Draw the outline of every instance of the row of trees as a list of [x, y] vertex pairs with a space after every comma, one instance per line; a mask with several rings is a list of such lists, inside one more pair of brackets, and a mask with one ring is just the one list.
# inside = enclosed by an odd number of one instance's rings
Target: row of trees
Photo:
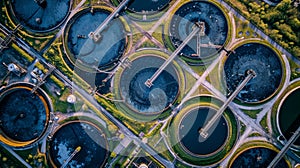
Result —
[[[287, 0], [283, 0], [275, 6], [271, 6], [263, 1], [251, 0], [235, 0], [244, 8], [239, 9], [245, 16], [249, 18], [250, 21], [259, 27], [267, 34], [278, 43], [289, 51], [295, 56], [300, 57], [300, 30], [299, 32], [300, 24], [300, 5], [298, 5], [298, 1]], [[233, 1], [231, 2], [227, 1], [233, 5], [235, 5]]]

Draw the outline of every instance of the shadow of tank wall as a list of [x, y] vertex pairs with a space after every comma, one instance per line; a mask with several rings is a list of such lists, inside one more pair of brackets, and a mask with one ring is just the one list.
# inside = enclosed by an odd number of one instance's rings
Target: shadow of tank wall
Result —
[[[226, 44], [230, 35], [230, 25], [228, 25], [229, 19], [227, 15], [221, 10], [223, 9], [211, 2], [201, 1], [195, 1], [186, 3], [177, 9], [169, 25], [170, 38], [173, 45], [176, 49], [180, 45], [187, 36], [192, 32], [192, 28], [196, 22], [203, 22], [205, 26], [203, 33], [197, 33], [193, 39], [184, 47], [180, 54], [184, 57], [186, 57], [185, 60], [194, 64], [195, 61], [199, 62], [199, 64], [203, 64], [210, 61], [212, 57], [215, 57], [220, 49]], [[200, 53], [197, 52], [200, 51]]]
[[[272, 145], [266, 142], [260, 141], [251, 141], [242, 145], [230, 160], [228, 166], [233, 168], [248, 167], [267, 167], [275, 157], [279, 150]], [[278, 168], [287, 168], [291, 167], [290, 163], [286, 158], [282, 158], [279, 162], [275, 167]]]
[[65, 51], [70, 62], [77, 67], [85, 71], [95, 71], [95, 68], [106, 70], [112, 68], [118, 61], [123, 54], [127, 45], [127, 38], [126, 31], [124, 27], [123, 22], [120, 18], [116, 19], [113, 19], [101, 33], [101, 38], [99, 42], [94, 42], [94, 40], [89, 37], [90, 33], [95, 31], [108, 16], [111, 12], [109, 8], [95, 7], [85, 8], [79, 11], [72, 17], [68, 23], [64, 33], [64, 38], [63, 42]]
[[[108, 143], [105, 135], [102, 130], [92, 123], [87, 121], [70, 121], [65, 123], [56, 129], [54, 134], [50, 141], [49, 146], [50, 161], [53, 166], [59, 167], [63, 165], [65, 160], [69, 160], [68, 165], [72, 167], [76, 166], [87, 167], [102, 167], [105, 163], [108, 156]], [[72, 158], [72, 154], [74, 155]]]
[[[278, 106], [276, 122], [277, 120], [277, 127], [280, 132], [280, 133], [286, 140], [290, 139], [290, 138], [300, 125], [300, 110], [299, 112], [300, 107], [299, 102], [298, 104], [300, 97], [300, 87], [296, 87], [287, 93], [283, 98]], [[300, 138], [298, 138], [294, 143], [294, 147], [295, 145], [298, 149], [300, 145]]]
[[59, 27], [67, 17], [71, 8], [72, 4], [72, 0], [46, 0], [45, 3], [39, 4], [38, 1], [24, 0], [11, 0], [9, 3], [11, 12], [12, 11], [13, 15], [17, 18], [18, 22], [24, 25], [25, 27], [34, 32], [48, 32], [53, 30]]

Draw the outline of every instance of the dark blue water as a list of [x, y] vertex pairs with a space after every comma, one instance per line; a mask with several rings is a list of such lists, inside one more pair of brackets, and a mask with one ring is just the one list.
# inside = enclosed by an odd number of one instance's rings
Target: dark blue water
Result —
[[[279, 114], [279, 124], [280, 128], [286, 139], [289, 139], [297, 129], [300, 125], [300, 89], [298, 88], [289, 95], [284, 101], [280, 109]], [[294, 144], [296, 145], [300, 145], [300, 139], [298, 138]]]
[[107, 145], [106, 139], [102, 136], [102, 132], [91, 124], [76, 122], [65, 125], [58, 130], [54, 135], [50, 143], [50, 155], [56, 166], [59, 167], [62, 165], [63, 161], [67, 159], [69, 155], [71, 155], [79, 145], [81, 149], [74, 157], [69, 163], [69, 167], [80, 167], [82, 168], [101, 167], [104, 162], [105, 162], [107, 153], [106, 147]]
[[142, 12], [151, 13], [162, 10], [164, 8], [168, 5], [171, 0], [131, 0], [131, 1], [128, 6], [129, 10], [140, 13]]
[[[40, 31], [46, 31], [55, 27], [59, 25], [64, 19], [68, 14], [70, 8], [70, 4], [71, 0], [47, 0], [47, 4], [46, 7], [39, 6], [34, 0], [12, 0], [11, 5], [12, 3], [12, 8], [18, 20], [23, 24], [33, 30]], [[40, 23], [39, 23], [35, 20], [40, 19]]]
[[[200, 22], [200, 21], [205, 23], [205, 36], [201, 36], [201, 43], [204, 44], [224, 45], [227, 37], [228, 28], [227, 21], [222, 11], [218, 7], [211, 3], [202, 1], [198, 2], [194, 0], [193, 2], [189, 2], [180, 7], [175, 13], [172, 19], [170, 26], [170, 33], [172, 42], [177, 48], [187, 36], [192, 32], [192, 28], [195, 22]], [[198, 59], [204, 58], [216, 53], [220, 48], [201, 47], [201, 52], [199, 57], [197, 54], [197, 40], [196, 35], [181, 51], [184, 55], [191, 58]]]
[[247, 76], [246, 73], [247, 70], [252, 69], [256, 72], [256, 77], [250, 80], [250, 82], [245, 86], [237, 97], [241, 100], [245, 102], [256, 102], [261, 101], [269, 97], [276, 91], [279, 86], [281, 82], [283, 70], [282, 68], [281, 61], [276, 53], [270, 48], [264, 45], [257, 43], [248, 43], [250, 44], [245, 44], [235, 49], [235, 53], [229, 55], [225, 63], [224, 68], [225, 73], [226, 77], [225, 79], [228, 87], [228, 91], [232, 93], [240, 83]]
[[187, 114], [184, 117], [181, 122], [179, 126], [179, 138], [181, 139], [181, 143], [186, 149], [194, 154], [199, 155], [203, 155], [210, 154], [218, 150], [225, 143], [228, 136], [228, 126], [223, 116], [220, 118], [219, 122], [215, 123], [217, 124], [214, 131], [210, 133], [210, 136], [204, 141], [199, 141], [199, 135], [200, 137], [199, 131], [204, 125], [204, 124], [207, 118], [211, 118], [216, 112], [217, 111], [207, 107], [200, 107], [202, 108], [192, 110]]
[[[247, 150], [242, 153], [236, 158], [231, 166], [233, 168], [264, 168], [268, 166], [275, 157], [277, 153], [274, 151], [266, 148], [260, 147], [256, 148], [249, 149]], [[274, 167], [279, 168], [288, 168], [288, 166], [284, 159], [281, 159], [277, 165]]]
[[109, 16], [110, 12], [104, 10], [98, 9], [94, 9], [92, 14], [89, 9], [85, 9], [79, 13], [72, 19], [69, 32], [65, 35], [67, 35], [68, 42], [67, 46], [71, 53], [73, 58], [79, 60], [88, 67], [90, 67], [94, 65], [99, 67], [100, 69], [104, 69], [111, 65], [115, 62], [121, 57], [123, 53], [125, 48], [126, 36], [124, 31], [124, 27], [122, 23], [119, 19], [115, 19], [110, 22], [107, 26], [105, 30], [101, 32], [101, 40], [96, 43], [91, 39], [88, 36], [90, 32], [94, 32], [108, 16]]
[[1, 98], [0, 107], [0, 122], [1, 120], [0, 126], [1, 130], [5, 133], [5, 135], [14, 140], [19, 141], [28, 141], [33, 140], [39, 137], [44, 131], [46, 123], [46, 109], [45, 105], [39, 96], [31, 93], [30, 89], [16, 89]]
[[129, 95], [131, 103], [138, 111], [143, 112], [155, 111], [156, 107], [159, 111], [167, 107], [174, 102], [176, 98], [179, 91], [179, 85], [176, 79], [168, 72], [164, 70], [153, 83], [153, 86], [150, 88], [145, 85], [145, 83], [159, 68], [145, 68], [140, 71], [134, 76], [130, 82], [129, 89]]

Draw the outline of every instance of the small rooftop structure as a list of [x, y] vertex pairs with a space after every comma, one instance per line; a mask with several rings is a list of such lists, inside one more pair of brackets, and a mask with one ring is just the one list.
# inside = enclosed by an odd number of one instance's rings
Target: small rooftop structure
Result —
[[22, 75], [21, 74], [20, 69], [16, 64], [12, 63], [11, 63], [7, 66], [8, 70], [8, 71], [12, 72], [18, 76]]
[[12, 72], [19, 77], [22, 76], [20, 75], [26, 71], [21, 67], [14, 63], [9, 63], [11, 64], [7, 65], [7, 68], [9, 72]]
[[72, 94], [67, 97], [67, 102], [73, 104], [76, 102], [76, 98], [75, 95]]

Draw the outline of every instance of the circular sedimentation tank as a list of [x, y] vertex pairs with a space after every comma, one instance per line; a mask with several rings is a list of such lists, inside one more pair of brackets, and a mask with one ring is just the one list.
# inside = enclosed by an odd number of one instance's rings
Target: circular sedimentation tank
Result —
[[180, 55], [182, 55], [190, 59], [204, 61], [210, 57], [215, 56], [226, 43], [229, 32], [227, 17], [220, 8], [211, 2], [203, 1], [193, 1], [185, 4], [180, 7], [175, 13], [171, 21], [169, 29], [171, 41], [174, 47], [177, 48], [181, 45], [183, 41], [192, 31], [195, 24], [202, 22], [204, 25], [204, 29], [200, 30], [181, 51]]
[[96, 30], [104, 21], [111, 13], [110, 8], [91, 7], [85, 8], [76, 13], [68, 23], [64, 33], [64, 47], [67, 53], [68, 57], [68, 62], [70, 61], [72, 64], [86, 71], [93, 70], [95, 71], [95, 68], [102, 70], [110, 69], [117, 63], [122, 56], [125, 51], [127, 44], [127, 34], [125, 30], [124, 23], [120, 18], [115, 18], [108, 23], [105, 27], [104, 30], [100, 32], [100, 38], [98, 41], [94, 41], [90, 34]]
[[105, 135], [102, 130], [95, 125], [89, 122], [85, 121], [69, 121], [58, 127], [55, 132], [49, 143], [49, 150], [50, 160], [51, 164], [55, 167], [67, 166], [74, 167], [86, 168], [93, 167], [98, 168], [102, 167], [105, 163], [108, 156], [108, 143], [106, 139]]
[[[278, 107], [277, 118], [277, 126], [280, 133], [286, 140], [290, 139], [290, 138], [300, 125], [300, 110], [299, 112], [300, 106], [299, 102], [300, 98], [300, 87], [297, 87], [287, 93], [284, 97], [280, 103]], [[300, 147], [300, 138], [299, 138], [292, 144], [298, 148]]]
[[[234, 168], [248, 167], [255, 168], [267, 167], [275, 157], [277, 155], [277, 151], [274, 150], [266, 147], [255, 144], [253, 144], [253, 147], [249, 148], [246, 149], [237, 153], [235, 157], [233, 157], [229, 166], [229, 167]], [[286, 160], [285, 159], [281, 159], [275, 167], [276, 168], [288, 168], [290, 167]]]
[[283, 80], [284, 73], [283, 62], [277, 53], [268, 46], [264, 44], [260, 43], [253, 42], [251, 43], [246, 43], [236, 47], [232, 53], [227, 57], [223, 69], [224, 75], [222, 81], [225, 81], [226, 83], [228, 94], [233, 93], [239, 85], [246, 77], [246, 72], [251, 69], [256, 73], [256, 76], [250, 80], [237, 96], [237, 99], [243, 102], [250, 103], [256, 103], [263, 102], [267, 100], [273, 96], [279, 88]]
[[[146, 0], [142, 1], [138, 0], [132, 0], [128, 5], [128, 10], [135, 13], [148, 14], [150, 14], [158, 12], [162, 10], [167, 7], [171, 0]], [[120, 0], [119, 1], [120, 3]]]
[[62, 24], [62, 23], [67, 17], [69, 13], [72, 4], [72, 0], [10, 0], [10, 6], [14, 15], [21, 24], [33, 31], [38, 32], [51, 31], [55, 29]]
[[207, 139], [203, 139], [199, 133], [199, 129], [203, 127], [207, 118], [211, 118], [212, 116], [216, 114], [217, 110], [207, 107], [196, 108], [191, 110], [186, 114], [185, 114], [180, 123], [178, 132], [180, 140], [181, 145], [185, 148], [187, 152], [191, 153], [193, 155], [210, 155], [214, 153], [219, 151], [225, 144], [228, 137], [228, 125], [224, 117], [222, 115], [220, 119], [216, 124], [215, 129], [211, 132], [209, 132], [209, 136]]
[[171, 105], [175, 102], [179, 94], [180, 90], [180, 78], [178, 70], [175, 66], [171, 64], [166, 67], [153, 83], [153, 84], [150, 88], [145, 84], [148, 79], [157, 71], [162, 64], [166, 61], [165, 58], [158, 55], [152, 54], [142, 55], [138, 57], [131, 60], [131, 66], [124, 69], [121, 73], [118, 86], [119, 86], [122, 99], [124, 99], [127, 106], [135, 112], [138, 113], [147, 115], [150, 114], [157, 114], [162, 112], [166, 110]]
[[37, 89], [33, 94], [31, 91], [34, 87], [34, 85], [27, 83], [17, 83], [11, 85], [0, 91], [0, 125], [1, 131], [0, 140], [6, 144], [13, 147], [25, 147], [33, 144], [38, 141], [46, 134], [50, 118], [50, 113], [53, 109], [50, 99], [43, 90]]
[[212, 97], [203, 95], [199, 97], [194, 97], [189, 100], [185, 103], [183, 107], [172, 121], [170, 125], [168, 130], [169, 138], [169, 142], [172, 148], [179, 158], [183, 159], [184, 161], [197, 166], [212, 166], [217, 164], [222, 161], [231, 150], [235, 143], [237, 136], [237, 130], [238, 124], [234, 116], [230, 110], [226, 109], [224, 113], [220, 116], [208, 131], [208, 136], [205, 138], [200, 135], [200, 131], [207, 123], [216, 113], [218, 109], [222, 104], [222, 102]]

